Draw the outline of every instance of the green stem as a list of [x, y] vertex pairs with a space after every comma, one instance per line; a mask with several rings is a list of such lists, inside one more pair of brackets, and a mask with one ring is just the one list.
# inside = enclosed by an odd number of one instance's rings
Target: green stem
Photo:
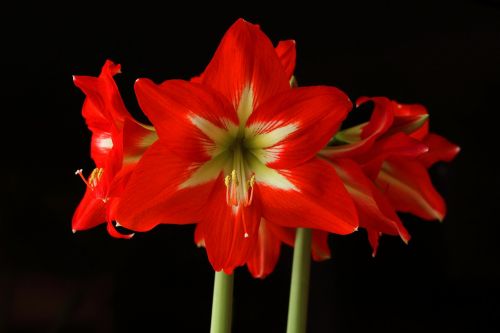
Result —
[[288, 317], [287, 328], [287, 333], [306, 333], [309, 282], [311, 253], [311, 229], [298, 228], [296, 232], [295, 245], [294, 249], [293, 262], [291, 285], [290, 293]]
[[232, 311], [233, 291], [233, 275], [226, 274], [222, 271], [215, 273], [215, 277], [213, 299], [211, 325], [210, 333], [227, 333], [231, 332]]

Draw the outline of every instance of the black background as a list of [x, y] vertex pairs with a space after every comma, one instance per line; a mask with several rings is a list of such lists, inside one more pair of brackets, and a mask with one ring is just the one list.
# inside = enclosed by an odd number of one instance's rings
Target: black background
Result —
[[[363, 230], [346, 237], [331, 236], [332, 260], [312, 265], [308, 332], [500, 332], [498, 208], [500, 178], [497, 161], [500, 66], [500, 8], [499, 1], [417, 2], [389, 2], [318, 5], [287, 3], [277, 10], [247, 2], [243, 11], [229, 6], [185, 4], [184, 8], [149, 6], [143, 2], [111, 8], [91, 7], [83, 2], [73, 8], [24, 5], [18, 8], [3, 8], [1, 24], [1, 106], [0, 311], [0, 332], [205, 332], [209, 330], [213, 273], [204, 251], [193, 244], [193, 226], [161, 226], [130, 241], [111, 239], [102, 225], [94, 230], [71, 234], [71, 216], [85, 189], [73, 172], [80, 167], [88, 172], [94, 167], [89, 156], [89, 133], [80, 114], [84, 96], [72, 83], [71, 74], [97, 76], [106, 58], [121, 64], [123, 73], [115, 77], [129, 111], [144, 122], [132, 92], [136, 77], [148, 77], [158, 81], [173, 78], [188, 79], [204, 70], [224, 32], [239, 16], [259, 25], [275, 43], [282, 39], [296, 39], [298, 54], [296, 75], [301, 85], [327, 84], [341, 88], [353, 99], [363, 95], [384, 95], [405, 103], [423, 103], [431, 113], [431, 129], [459, 144], [463, 150], [452, 164], [439, 164], [430, 170], [436, 186], [447, 200], [449, 212], [443, 224], [427, 222], [406, 215], [402, 216], [413, 237], [408, 247], [395, 237], [383, 237], [377, 258], [373, 259]], [[236, 270], [233, 332], [285, 332], [292, 250], [285, 246], [275, 272], [264, 280], [253, 280], [245, 268]]]

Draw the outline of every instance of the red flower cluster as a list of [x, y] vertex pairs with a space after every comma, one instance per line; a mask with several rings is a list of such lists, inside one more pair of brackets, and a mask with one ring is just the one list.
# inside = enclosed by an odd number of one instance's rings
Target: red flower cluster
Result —
[[120, 68], [107, 61], [99, 78], [75, 77], [75, 83], [87, 96], [83, 109], [83, 114], [92, 133], [91, 154], [97, 167], [86, 182], [87, 191], [73, 218], [73, 230], [83, 230], [107, 221], [110, 234], [121, 238], [111, 221], [135, 231], [147, 231], [162, 223], [181, 224], [196, 223], [195, 242], [205, 247], [213, 269], [231, 273], [234, 268], [246, 264], [254, 277], [264, 277], [272, 271], [278, 258], [282, 241], [293, 246], [295, 227], [313, 228], [313, 256], [317, 259], [329, 258], [328, 233], [348, 234], [360, 227], [366, 228], [375, 254], [380, 234], [399, 235], [405, 242], [410, 238], [395, 211], [410, 212], [426, 219], [443, 219], [445, 212], [444, 202], [432, 186], [426, 169], [436, 161], [452, 159], [458, 151], [457, 147], [438, 135], [428, 133], [428, 114], [422, 106], [402, 105], [384, 98], [361, 98], [358, 103], [372, 102], [375, 106], [370, 121], [355, 127], [338, 131], [352, 106], [347, 96], [336, 88], [324, 86], [296, 87], [293, 75], [295, 64], [295, 42], [281, 41], [276, 48], [257, 26], [240, 19], [225, 34], [213, 58], [203, 73], [190, 81], [170, 80], [157, 84], [147, 79], [136, 80], [135, 89], [140, 106], [155, 128], [139, 124], [126, 111], [112, 77]]

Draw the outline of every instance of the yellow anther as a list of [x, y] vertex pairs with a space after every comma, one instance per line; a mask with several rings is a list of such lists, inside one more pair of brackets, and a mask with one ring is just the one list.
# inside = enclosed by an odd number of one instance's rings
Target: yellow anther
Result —
[[236, 186], [238, 185], [238, 180], [236, 172], [237, 171], [233, 169], [231, 173], [231, 179]]
[[255, 182], [255, 175], [252, 175], [250, 179], [248, 181], [248, 185], [251, 189], [254, 186]]
[[226, 201], [228, 205], [233, 206], [237, 206], [242, 203], [244, 206], [248, 206], [252, 203], [253, 197], [253, 189], [255, 182], [255, 176], [253, 175], [247, 180], [245, 179], [245, 175], [239, 174], [234, 168], [229, 175], [225, 176], [224, 181], [226, 188]]
[[83, 175], [83, 170], [81, 169], [77, 170], [74, 174], [80, 176], [81, 178], [88, 187], [92, 190], [94, 190], [97, 186], [103, 174], [103, 168], [95, 168], [91, 173], [87, 180]]

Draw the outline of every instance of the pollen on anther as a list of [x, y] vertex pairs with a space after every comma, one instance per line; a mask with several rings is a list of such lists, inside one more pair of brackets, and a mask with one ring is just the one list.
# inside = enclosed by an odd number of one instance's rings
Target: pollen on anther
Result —
[[246, 231], [244, 234], [244, 238], [249, 238], [249, 235]]

